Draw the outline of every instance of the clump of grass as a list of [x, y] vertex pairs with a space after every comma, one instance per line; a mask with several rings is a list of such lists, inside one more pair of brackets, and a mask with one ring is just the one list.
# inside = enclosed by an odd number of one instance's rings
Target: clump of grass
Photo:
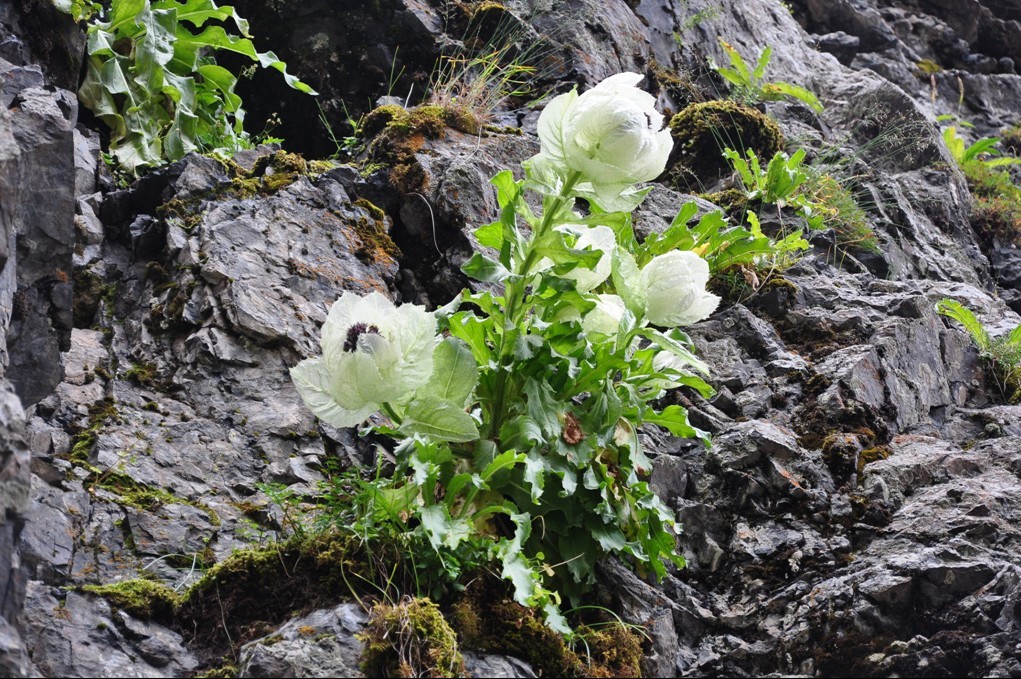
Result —
[[969, 145], [958, 134], [957, 125], [943, 129], [943, 137], [952, 155], [964, 174], [975, 200], [971, 223], [980, 237], [988, 243], [995, 241], [1010, 245], [1021, 244], [1021, 190], [1006, 167], [1021, 163], [1021, 159], [1003, 154], [998, 147], [1001, 140], [996, 137], [985, 137]]
[[494, 110], [507, 99], [517, 99], [534, 104], [538, 100], [535, 85], [541, 70], [534, 64], [541, 63], [546, 56], [546, 48], [538, 41], [523, 45], [527, 38], [513, 16], [496, 3], [482, 3], [471, 15], [466, 34], [450, 53], [440, 57], [431, 76], [426, 103], [439, 106], [449, 111], [461, 111], [485, 124], [490, 122]]
[[833, 175], [826, 172], [818, 172], [809, 167], [808, 178], [802, 189], [825, 227], [834, 230], [838, 245], [844, 248], [853, 248], [869, 252], [879, 252], [879, 245], [875, 234], [869, 224], [868, 215], [860, 205], [855, 194]]

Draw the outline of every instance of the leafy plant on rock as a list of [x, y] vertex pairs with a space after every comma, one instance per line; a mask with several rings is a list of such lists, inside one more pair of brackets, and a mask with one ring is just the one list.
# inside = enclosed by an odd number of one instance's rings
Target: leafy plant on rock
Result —
[[788, 98], [792, 98], [800, 101], [816, 112], [821, 112], [823, 108], [816, 95], [806, 88], [785, 82], [765, 82], [765, 73], [770, 61], [772, 53], [771, 47], [766, 46], [759, 55], [754, 68], [750, 68], [743, 58], [734, 47], [720, 37], [718, 42], [727, 55], [730, 62], [730, 68], [711, 63], [712, 67], [733, 86], [733, 98], [741, 103], [754, 104], [763, 101], [780, 101]]
[[[982, 138], [969, 145], [959, 134], [956, 124], [944, 128], [943, 137], [948, 149], [964, 174], [975, 200], [971, 223], [986, 241], [996, 240], [1011, 245], [1017, 245], [1021, 240], [1021, 190], [1006, 167], [1021, 163], [1021, 159], [1011, 156], [1005, 156], [997, 147], [1001, 140], [995, 137]], [[949, 121], [954, 116], [939, 116], [938, 121]], [[961, 125], [966, 127], [970, 125], [962, 121]]]
[[[693, 355], [691, 342], [680, 328], [709, 316], [720, 299], [705, 291], [710, 266], [693, 251], [676, 249], [685, 226], [639, 246], [632, 232], [631, 212], [649, 191], [634, 185], [662, 174], [672, 142], [651, 96], [635, 88], [639, 75], [620, 73], [580, 96], [574, 91], [551, 100], [538, 121], [542, 152], [525, 163], [524, 180], [505, 170], [493, 178], [501, 218], [474, 233], [490, 254], [477, 253], [462, 267], [467, 276], [488, 284], [487, 292], [466, 292], [432, 314], [410, 303], [397, 307], [376, 292], [363, 297], [346, 292], [331, 308], [322, 336], [323, 355], [302, 361], [291, 373], [299, 392], [316, 415], [334, 426], [353, 426], [380, 412], [371, 430], [395, 441], [396, 472], [361, 484], [353, 524], [360, 536], [394, 535], [432, 569], [431, 579], [454, 587], [468, 568], [493, 562], [512, 585], [516, 602], [544, 610], [548, 625], [568, 633], [570, 629], [559, 608], [564, 598], [576, 603], [593, 582], [597, 559], [616, 554], [641, 570], [662, 577], [668, 563], [684, 565], [676, 548], [677, 520], [648, 486], [652, 466], [638, 435], [639, 427], [656, 424], [677, 436], [705, 438], [680, 405], [657, 406], [666, 389], [685, 386], [710, 396], [705, 365]], [[575, 211], [581, 198], [589, 204], [588, 216]]]
[[804, 164], [806, 152], [801, 148], [792, 155], [781, 152], [776, 153], [764, 169], [752, 149], [746, 150], [744, 159], [734, 149], [726, 148], [724, 155], [738, 174], [748, 200], [774, 205], [780, 210], [787, 207], [792, 209], [807, 222], [810, 229], [818, 230], [830, 227], [835, 231], [838, 245], [855, 247], [865, 250], [875, 250], [877, 246], [866, 215], [850, 192], [832, 175]]
[[988, 332], [972, 311], [953, 299], [946, 298], [939, 301], [936, 306], [936, 312], [960, 323], [972, 339], [981, 357], [988, 362], [993, 376], [1001, 393], [1005, 399], [1012, 403], [1018, 402], [1021, 397], [1021, 324], [1009, 333], [995, 338], [990, 336]]
[[[230, 6], [218, 6], [211, 0], [112, 0], [108, 9], [93, 16], [87, 28], [87, 72], [78, 93], [81, 102], [108, 126], [110, 132], [109, 151], [116, 164], [129, 175], [137, 175], [140, 170], [178, 159], [190, 151], [232, 153], [251, 144], [243, 128], [244, 116], [241, 99], [234, 91], [238, 77], [215, 62], [215, 52], [225, 51], [246, 57], [257, 65], [278, 69], [291, 87], [313, 95], [312, 88], [286, 72], [285, 64], [272, 52], [258, 52], [250, 38], [248, 23]], [[79, 4], [72, 3], [70, 10], [80, 16]], [[228, 21], [238, 33], [228, 30]]]

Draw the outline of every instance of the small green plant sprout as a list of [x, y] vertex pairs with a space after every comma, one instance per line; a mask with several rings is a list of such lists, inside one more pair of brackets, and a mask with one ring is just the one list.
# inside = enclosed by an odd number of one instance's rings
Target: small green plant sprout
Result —
[[937, 303], [935, 308], [938, 313], [959, 322], [970, 336], [981, 357], [987, 361], [992, 375], [1004, 399], [1012, 403], [1017, 403], [1021, 398], [1021, 324], [1008, 334], [993, 338], [971, 310], [953, 299], [945, 298]]
[[[670, 564], [681, 567], [676, 516], [657, 497], [647, 482], [652, 468], [637, 432], [644, 426], [659, 426], [680, 437], [706, 439], [679, 405], [659, 405], [666, 390], [684, 386], [708, 397], [707, 366], [692, 354], [692, 343], [681, 328], [710, 316], [720, 299], [705, 290], [711, 266], [695, 252], [679, 249], [693, 210], [673, 230], [640, 246], [633, 235], [631, 213], [649, 191], [635, 186], [662, 174], [673, 142], [651, 95], [636, 88], [641, 75], [625, 73], [610, 77], [582, 95], [572, 91], [551, 100], [538, 119], [541, 152], [525, 162], [521, 181], [508, 169], [493, 177], [500, 219], [474, 231], [489, 254], [477, 252], [462, 266], [463, 273], [487, 285], [483, 292], [466, 291], [433, 313], [411, 303], [397, 306], [376, 292], [363, 297], [348, 292], [335, 302], [322, 329], [323, 355], [302, 361], [290, 371], [299, 394], [317, 416], [336, 427], [354, 426], [372, 417], [372, 431], [393, 441], [394, 474], [358, 483], [350, 529], [367, 542], [375, 536], [399, 536], [403, 559], [413, 561], [417, 589], [456, 588], [471, 569], [493, 567], [511, 584], [516, 602], [543, 610], [548, 626], [567, 634], [571, 628], [559, 605], [566, 600], [577, 606], [594, 581], [597, 559], [615, 554], [643, 572], [662, 577]], [[575, 207], [583, 198], [589, 208], [584, 216]], [[729, 248], [708, 238], [721, 252]]]
[[777, 101], [792, 98], [800, 101], [816, 112], [820, 112], [824, 109], [816, 95], [807, 89], [787, 82], [764, 82], [766, 69], [770, 61], [772, 52], [771, 47], [767, 46], [761, 52], [754, 68], [750, 69], [736, 49], [721, 37], [717, 40], [728, 56], [731, 66], [726, 67], [710, 62], [711, 67], [733, 86], [733, 98], [741, 103], [754, 104], [763, 101]]
[[[952, 155], [964, 174], [975, 200], [971, 224], [985, 241], [996, 240], [1014, 245], [1021, 241], [1021, 188], [1015, 182], [1007, 166], [1021, 163], [1021, 159], [1013, 156], [1003, 156], [996, 146], [999, 140], [994, 137], [983, 138], [969, 145], [957, 134], [957, 125], [944, 128], [943, 137]], [[937, 118], [942, 122], [956, 119], [948, 115]], [[963, 121], [958, 121], [961, 126], [971, 126]]]
[[868, 218], [851, 193], [831, 174], [804, 164], [805, 150], [800, 149], [790, 156], [781, 151], [775, 155], [764, 170], [755, 152], [748, 148], [744, 157], [728, 147], [723, 153], [740, 177], [748, 200], [775, 205], [780, 209], [789, 207], [806, 220], [810, 229], [832, 228], [836, 234], [838, 245], [872, 251], [878, 247], [875, 236], [868, 224]]
[[745, 188], [748, 199], [776, 205], [781, 208], [791, 205], [799, 208], [804, 201], [799, 190], [808, 179], [809, 175], [802, 166], [806, 153], [804, 149], [800, 149], [790, 156], [784, 152], [776, 152], [764, 171], [757, 156], [753, 150], [747, 148], [744, 159], [737, 151], [726, 147], [723, 152], [738, 174]]
[[[278, 69], [291, 87], [309, 94], [315, 94], [309, 86], [286, 72], [285, 64], [272, 52], [258, 52], [250, 38], [248, 23], [230, 6], [218, 6], [211, 0], [111, 0], [108, 9], [93, 16], [87, 28], [87, 72], [78, 93], [80, 101], [110, 128], [109, 152], [119, 168], [130, 176], [137, 176], [141, 170], [178, 159], [190, 151], [231, 154], [252, 144], [243, 127], [245, 113], [241, 99], [234, 91], [238, 77], [215, 62], [215, 52], [225, 51], [246, 57], [259, 66]], [[239, 34], [228, 31], [228, 21]]]
[[[957, 124], [943, 128], [942, 135], [945, 143], [955, 161], [964, 169], [970, 164], [979, 163], [988, 168], [999, 168], [1009, 165], [1021, 163], [1021, 158], [1002, 155], [1002, 151], [996, 148], [1000, 141], [999, 137], [987, 137], [979, 139], [971, 144], [966, 144], [965, 140], [959, 135]], [[937, 120], [946, 120], [948, 116], [940, 116]]]

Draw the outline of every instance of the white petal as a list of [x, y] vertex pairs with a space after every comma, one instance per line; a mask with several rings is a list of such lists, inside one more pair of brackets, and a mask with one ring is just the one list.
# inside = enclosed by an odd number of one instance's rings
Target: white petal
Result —
[[322, 358], [311, 358], [303, 361], [289, 370], [292, 380], [300, 396], [313, 413], [325, 422], [336, 427], [352, 427], [363, 421], [377, 409], [376, 404], [365, 404], [360, 408], [350, 409], [342, 407], [332, 396], [330, 374]]
[[606, 335], [613, 335], [618, 331], [621, 318], [626, 310], [626, 306], [622, 299], [616, 295], [608, 294], [601, 294], [596, 296], [596, 306], [586, 314], [582, 321], [582, 326], [586, 333], [598, 333]]
[[571, 106], [578, 97], [577, 91], [572, 91], [558, 96], [549, 102], [540, 115], [537, 124], [537, 130], [540, 141], [542, 154], [555, 161], [562, 161], [564, 154], [563, 128], [565, 116]]
[[631, 72], [623, 72], [605, 78], [590, 91], [602, 89], [605, 90], [625, 90], [630, 88], [634, 88], [644, 79], [643, 75]]
[[601, 251], [603, 255], [594, 269], [589, 269], [578, 267], [570, 271], [565, 276], [575, 281], [577, 289], [582, 292], [587, 292], [595, 288], [605, 281], [611, 275], [612, 253], [616, 245], [616, 236], [611, 228], [604, 226], [598, 226], [584, 229], [580, 234], [574, 248], [579, 250], [592, 249]]

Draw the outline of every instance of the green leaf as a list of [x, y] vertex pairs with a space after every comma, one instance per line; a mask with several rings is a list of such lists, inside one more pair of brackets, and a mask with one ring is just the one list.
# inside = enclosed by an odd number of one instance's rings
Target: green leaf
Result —
[[771, 47], [767, 46], [762, 50], [755, 68], [752, 73], [752, 81], [759, 81], [764, 77], [765, 71], [770, 61], [772, 52]]
[[981, 323], [972, 311], [953, 299], [945, 298], [936, 303], [936, 311], [940, 314], [948, 317], [961, 323], [981, 351], [988, 351], [991, 344], [990, 337]]
[[433, 370], [426, 387], [431, 398], [449, 402], [462, 408], [466, 405], [478, 382], [478, 366], [472, 352], [465, 343], [452, 337], [448, 337], [437, 346], [433, 358]]
[[524, 381], [523, 390], [526, 396], [526, 406], [529, 417], [538, 424], [545, 437], [553, 438], [559, 435], [561, 428], [560, 421], [557, 416], [562, 409], [549, 385], [543, 381], [529, 377]]
[[421, 435], [435, 441], [468, 442], [480, 438], [475, 420], [460, 407], [449, 402], [427, 396], [415, 398], [408, 406], [398, 430], [407, 435]]
[[125, 24], [134, 24], [135, 18], [148, 4], [147, 0], [112, 0], [111, 5], [110, 26], [113, 31]]
[[646, 292], [642, 287], [640, 281], [640, 272], [633, 256], [621, 248], [616, 248], [613, 254], [612, 261], [612, 280], [617, 293], [622, 299], [629, 310], [638, 318], [644, 317], [646, 304]]
[[620, 552], [626, 547], [626, 539], [624, 535], [618, 527], [613, 525], [609, 525], [593, 520], [589, 520], [586, 524], [592, 536], [599, 544], [602, 549], [607, 552]]
[[500, 263], [489, 258], [481, 253], [477, 252], [460, 268], [465, 274], [477, 280], [484, 282], [499, 282], [507, 279], [511, 277], [511, 272]]
[[472, 535], [472, 525], [466, 520], [452, 518], [445, 504], [440, 503], [422, 508], [418, 511], [419, 518], [433, 549], [439, 551], [440, 547], [446, 547], [450, 549], [456, 549], [460, 543]]
[[787, 97], [792, 97], [801, 101], [807, 105], [818, 114], [825, 109], [814, 93], [807, 89], [793, 84], [782, 82], [770, 83], [763, 86], [763, 100], [777, 100]]
[[520, 415], [508, 420], [500, 429], [500, 439], [505, 447], [520, 450], [529, 450], [535, 446], [542, 445], [546, 440], [538, 423], [526, 416]]
[[[511, 469], [525, 460], [525, 454], [516, 452], [513, 450], [507, 450], [498, 454], [486, 465], [481, 473], [482, 480], [487, 483], [498, 473], [502, 471]], [[487, 442], [480, 442], [480, 447]], [[476, 466], [479, 466], [477, 462]]]
[[524, 481], [530, 489], [530, 495], [532, 502], [538, 504], [543, 492], [545, 481], [544, 475], [546, 470], [546, 464], [544, 460], [540, 455], [533, 453], [526, 454], [525, 460]]
[[500, 250], [504, 243], [504, 239], [503, 232], [504, 226], [502, 222], [495, 222], [476, 228], [473, 233], [481, 245], [495, 249]]
[[675, 436], [683, 438], [695, 438], [708, 439], [708, 434], [690, 425], [687, 415], [687, 410], [680, 405], [671, 405], [658, 413], [652, 409], [648, 409], [643, 415], [643, 422], [662, 426]]

